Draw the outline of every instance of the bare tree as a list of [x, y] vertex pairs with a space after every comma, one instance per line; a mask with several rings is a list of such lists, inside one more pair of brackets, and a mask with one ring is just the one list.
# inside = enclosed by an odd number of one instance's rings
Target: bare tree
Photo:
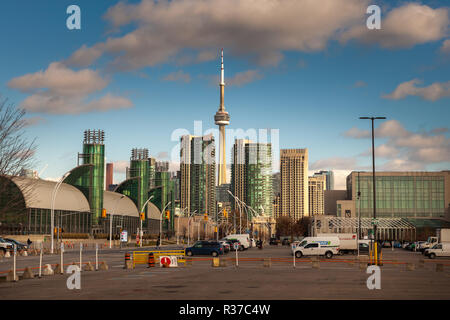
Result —
[[16, 107], [6, 99], [0, 100], [0, 224], [0, 230], [4, 230], [9, 225], [21, 229], [25, 220], [26, 212], [23, 212], [24, 204], [23, 193], [31, 193], [32, 189], [30, 182], [22, 184], [22, 193], [17, 191], [10, 179], [12, 177], [17, 176], [25, 169], [32, 167], [35, 150], [35, 140], [29, 142], [25, 136], [25, 128], [28, 123], [24, 118], [25, 114], [25, 110]]

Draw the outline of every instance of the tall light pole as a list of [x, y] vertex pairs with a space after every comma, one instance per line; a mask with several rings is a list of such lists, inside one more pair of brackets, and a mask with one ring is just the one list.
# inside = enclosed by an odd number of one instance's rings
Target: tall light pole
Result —
[[[229, 194], [233, 197], [235, 201], [238, 205], [240, 217], [239, 233], [241, 233], [241, 208], [239, 199], [234, 195], [233, 194], [230, 190], [227, 190]], [[236, 217], [234, 214], [234, 227], [236, 233]]]
[[171, 203], [171, 201], [169, 201], [161, 212], [160, 227], [160, 234], [159, 232], [160, 241], [159, 245], [161, 248], [162, 242], [162, 227], [163, 211], [164, 213], [166, 209]]
[[[375, 170], [375, 157], [374, 136], [374, 120], [382, 120], [387, 118], [385, 117], [360, 117], [359, 119], [367, 120], [371, 120], [372, 136], [372, 169], [373, 173], [372, 177], [373, 191], [373, 220], [374, 218], [373, 227], [373, 231], [374, 243], [376, 243], [377, 239], [377, 235], [376, 214], [376, 191]], [[375, 252], [376, 262], [377, 260], [377, 249]]]
[[54, 209], [56, 198], [56, 197], [58, 190], [63, 182], [69, 175], [71, 172], [70, 170], [68, 173], [67, 171], [57, 183], [54, 188], [52, 193], [51, 210], [51, 254], [53, 254], [54, 250]]
[[193, 216], [194, 216], [197, 211], [196, 209], [193, 213], [189, 214], [188, 221], [188, 247], [190, 244], [190, 220], [192, 217]]
[[[177, 245], [179, 245], [179, 223], [180, 217], [178, 217], [177, 220]], [[182, 211], [183, 213], [183, 217], [185, 214], [185, 210], [189, 207], [185, 207]]]
[[[142, 247], [142, 244], [143, 240], [142, 242], [143, 232], [143, 228], [142, 223], [143, 225], [143, 220], [144, 219], [140, 218], [140, 247]], [[140, 210], [140, 214], [144, 212], [143, 211], [148, 202], [154, 197], [153, 195], [149, 197], [142, 207], [141, 212]]]
[[109, 247], [111, 250], [112, 246], [112, 230], [113, 216], [113, 212], [116, 213], [117, 208], [119, 201], [125, 197], [125, 195], [120, 195], [122, 196], [118, 199], [117, 199], [115, 204], [114, 211], [110, 213], [110, 236]]

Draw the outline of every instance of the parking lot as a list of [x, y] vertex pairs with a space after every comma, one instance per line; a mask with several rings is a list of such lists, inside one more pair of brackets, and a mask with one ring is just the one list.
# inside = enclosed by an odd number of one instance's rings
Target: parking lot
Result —
[[[69, 275], [57, 275], [14, 282], [0, 282], [0, 298], [5, 299], [161, 299], [169, 300], [176, 299], [380, 299], [450, 299], [450, 261], [442, 259], [429, 260], [424, 258], [421, 254], [400, 249], [383, 249], [383, 258], [385, 262], [381, 268], [381, 290], [369, 290], [366, 285], [369, 274], [362, 270], [356, 256], [336, 256], [331, 259], [321, 259], [314, 267], [309, 258], [296, 259], [295, 269], [289, 246], [266, 246], [261, 250], [254, 248], [238, 252], [240, 260], [237, 268], [234, 263], [235, 255], [233, 251], [221, 257], [226, 259], [226, 266], [212, 267], [211, 257], [193, 257], [192, 265], [181, 265], [177, 268], [149, 268], [145, 265], [137, 265], [135, 269], [123, 269], [125, 250], [117, 249], [104, 249], [99, 252], [99, 260], [108, 263], [109, 271], [81, 272], [81, 290], [69, 290], [65, 284]], [[39, 266], [39, 256], [20, 257], [16, 259], [18, 268]], [[79, 262], [79, 253], [75, 251], [64, 254], [64, 263]], [[0, 262], [0, 271], [6, 271], [12, 268], [12, 258], [3, 258]], [[95, 263], [95, 251], [87, 250], [83, 255], [83, 262]], [[44, 263], [59, 263], [59, 255], [44, 255]], [[442, 271], [436, 271], [436, 264], [442, 264]], [[267, 258], [272, 258], [269, 264]]]

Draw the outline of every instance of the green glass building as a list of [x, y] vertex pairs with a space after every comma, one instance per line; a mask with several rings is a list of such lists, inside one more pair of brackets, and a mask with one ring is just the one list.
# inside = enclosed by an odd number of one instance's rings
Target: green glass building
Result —
[[[132, 151], [130, 161], [130, 167], [127, 171], [127, 178], [138, 178], [138, 188], [134, 191], [138, 193], [137, 194], [136, 199], [138, 210], [141, 210], [144, 204], [148, 199], [149, 183], [148, 185], [150, 171], [148, 157], [148, 149], [141, 149], [133, 148]], [[147, 218], [147, 211], [145, 207], [146, 216]]]
[[[450, 207], [450, 171], [443, 171], [439, 172], [376, 172], [376, 217], [413, 218], [444, 218]], [[353, 205], [356, 213], [360, 206], [361, 217], [373, 217], [373, 196], [372, 173], [366, 172], [352, 172], [347, 178], [347, 187], [348, 197], [354, 201]], [[361, 198], [359, 202], [357, 195], [359, 189], [361, 193]]]
[[72, 177], [69, 177], [67, 183], [74, 185], [82, 191], [88, 199], [92, 215], [92, 226], [99, 225], [99, 221], [103, 207], [104, 176], [105, 164], [105, 155], [104, 134], [104, 130], [84, 130], [83, 152], [78, 154], [78, 165], [85, 165], [90, 164], [94, 166], [90, 167], [80, 167], [77, 171], [82, 170]]
[[[273, 191], [272, 158], [272, 151], [270, 143], [254, 143], [250, 141], [241, 139], [237, 139], [233, 147], [233, 158], [231, 170], [231, 188], [233, 194], [252, 208], [257, 212], [268, 216], [272, 216], [273, 206]], [[238, 205], [232, 201], [233, 208]]]

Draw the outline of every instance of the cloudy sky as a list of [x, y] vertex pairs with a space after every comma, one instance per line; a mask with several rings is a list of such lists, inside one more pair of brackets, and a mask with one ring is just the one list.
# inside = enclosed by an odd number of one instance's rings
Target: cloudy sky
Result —
[[[107, 0], [3, 1], [0, 5], [0, 34], [3, 44], [0, 53], [0, 95], [28, 111], [29, 125], [27, 135], [38, 140], [37, 171], [46, 167], [41, 176], [46, 179], [59, 177], [75, 165], [85, 129], [105, 129], [107, 162], [116, 162], [116, 182], [122, 180], [132, 147], [149, 148], [151, 156], [176, 163], [177, 133], [194, 133], [194, 121], [202, 121], [202, 132], [214, 127], [213, 117], [219, 105], [218, 80], [220, 47], [225, 49], [225, 106], [231, 117], [230, 129], [279, 129], [279, 148], [309, 148], [310, 171], [325, 169], [337, 170], [337, 187], [342, 189], [345, 176], [349, 170], [370, 170], [370, 122], [358, 120], [358, 116], [386, 116], [387, 120], [376, 124], [377, 166], [379, 170], [450, 170], [450, 58], [449, 5], [447, 1], [289, 0], [210, 0], [134, 1], [122, 2]], [[367, 6], [378, 4], [382, 9], [381, 30], [369, 30], [366, 26]], [[81, 30], [67, 30], [67, 7], [75, 2], [81, 9]]]

